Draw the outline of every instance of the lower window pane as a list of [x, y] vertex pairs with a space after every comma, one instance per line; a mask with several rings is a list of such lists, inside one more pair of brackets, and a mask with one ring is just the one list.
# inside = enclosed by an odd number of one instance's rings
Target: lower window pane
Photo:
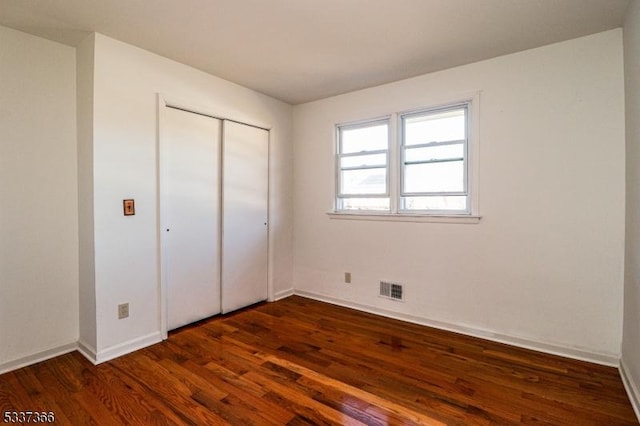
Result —
[[351, 210], [356, 211], [360, 210], [373, 211], [390, 211], [390, 198], [347, 198], [340, 200], [342, 205], [338, 209], [345, 210]]
[[427, 192], [460, 192], [464, 191], [464, 161], [454, 161], [450, 162], [430, 163], [406, 165], [404, 176], [404, 192], [422, 193]]
[[425, 197], [405, 197], [402, 199], [403, 207], [406, 210], [441, 211], [466, 212], [468, 208], [467, 204], [468, 196], [427, 196]]
[[346, 195], [386, 194], [386, 168], [373, 168], [371, 169], [365, 169], [347, 170], [341, 171], [341, 177], [340, 181], [341, 185], [341, 194]]

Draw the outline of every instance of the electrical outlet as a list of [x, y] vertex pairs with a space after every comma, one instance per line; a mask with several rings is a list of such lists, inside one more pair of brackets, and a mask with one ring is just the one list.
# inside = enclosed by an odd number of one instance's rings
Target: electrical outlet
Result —
[[344, 277], [344, 282], [348, 284], [351, 283], [351, 273], [349, 272], [345, 272]]
[[129, 303], [118, 304], [118, 319], [123, 319], [128, 317], [129, 315]]

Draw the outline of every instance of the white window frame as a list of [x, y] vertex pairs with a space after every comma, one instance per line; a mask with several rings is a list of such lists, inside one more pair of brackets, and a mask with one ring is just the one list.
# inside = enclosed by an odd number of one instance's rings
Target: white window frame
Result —
[[[400, 153], [400, 189], [398, 197], [398, 212], [404, 214], [447, 215], [469, 215], [471, 212], [471, 206], [469, 190], [469, 157], [468, 153], [469, 143], [470, 113], [471, 105], [470, 101], [458, 103], [399, 114], [398, 119], [400, 136], [398, 141]], [[463, 147], [463, 186], [463, 191], [445, 192], [446, 191], [425, 192], [408, 192], [405, 190], [406, 172], [406, 167], [408, 164], [406, 160], [406, 154], [408, 150], [437, 146], [443, 146], [462, 143]], [[464, 139], [439, 142], [427, 142], [415, 145], [407, 146], [405, 134], [405, 120], [412, 117], [433, 115], [448, 111], [460, 110], [464, 108], [465, 114], [465, 135]], [[420, 197], [422, 196], [460, 196], [466, 198], [465, 203], [467, 209], [461, 210], [443, 210], [429, 209], [423, 210], [405, 208], [406, 199], [413, 197]], [[429, 163], [442, 162], [442, 160], [424, 160], [422, 161], [412, 162], [412, 164], [424, 164]]]
[[[479, 103], [480, 92], [473, 92], [455, 98], [433, 103], [417, 108], [413, 108], [385, 115], [380, 118], [353, 121], [336, 125], [335, 138], [335, 205], [333, 210], [327, 213], [331, 219], [389, 221], [455, 223], [474, 224], [480, 222], [479, 205], [478, 201], [479, 191], [478, 173], [479, 155]], [[402, 118], [415, 114], [448, 109], [463, 105], [467, 105], [467, 127], [465, 157], [467, 211], [455, 211], [415, 210], [403, 209], [402, 191], [403, 187], [402, 183], [404, 163]], [[387, 188], [389, 193], [390, 211], [370, 210], [347, 210], [341, 209], [340, 198], [340, 170], [339, 166], [340, 140], [339, 130], [341, 126], [350, 126], [365, 125], [383, 120], [388, 120], [390, 133], [387, 160]]]
[[[369, 199], [376, 198], [384, 199], [387, 198], [391, 200], [391, 179], [389, 170], [392, 161], [391, 156], [392, 126], [390, 115], [378, 118], [367, 120], [340, 124], [336, 125], [336, 134], [335, 177], [336, 211], [345, 212], [376, 212], [389, 213], [391, 209], [381, 210], [347, 210], [343, 208], [344, 199], [361, 198], [365, 198]], [[386, 171], [385, 192], [378, 194], [342, 194], [341, 178], [343, 170], [361, 170], [369, 168], [383, 168], [381, 167], [357, 166], [346, 168], [341, 167], [343, 158], [355, 157], [365, 155], [375, 155], [378, 154], [385, 154], [386, 158], [386, 163], [384, 167]], [[387, 148], [383, 150], [378, 150], [362, 151], [355, 153], [342, 153], [342, 131], [373, 126], [386, 123], [387, 127]]]

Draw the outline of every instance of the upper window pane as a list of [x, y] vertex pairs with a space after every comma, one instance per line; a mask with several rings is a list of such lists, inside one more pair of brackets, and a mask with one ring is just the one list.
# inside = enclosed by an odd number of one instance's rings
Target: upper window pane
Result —
[[406, 149], [405, 154], [405, 162], [419, 162], [440, 161], [454, 159], [460, 159], [464, 158], [464, 144], [460, 143], [458, 144], [444, 145], [440, 145]]
[[340, 132], [340, 153], [343, 154], [355, 153], [367, 151], [384, 150], [388, 150], [388, 141], [389, 131], [387, 122], [382, 122], [369, 125], [362, 125], [351, 127], [341, 127]]
[[341, 168], [361, 168], [375, 166], [386, 166], [387, 162], [387, 157], [386, 152], [382, 154], [358, 155], [343, 157], [341, 159]]
[[440, 112], [410, 116], [404, 117], [404, 145], [411, 145], [460, 140], [466, 139], [465, 128], [466, 130], [466, 108], [459, 108]]

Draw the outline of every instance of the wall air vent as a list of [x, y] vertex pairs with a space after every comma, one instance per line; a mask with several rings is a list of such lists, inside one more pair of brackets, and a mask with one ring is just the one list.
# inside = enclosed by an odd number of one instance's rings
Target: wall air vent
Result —
[[380, 291], [379, 296], [394, 300], [398, 300], [402, 301], [404, 300], [403, 295], [403, 288], [402, 284], [385, 281], [380, 281]]

